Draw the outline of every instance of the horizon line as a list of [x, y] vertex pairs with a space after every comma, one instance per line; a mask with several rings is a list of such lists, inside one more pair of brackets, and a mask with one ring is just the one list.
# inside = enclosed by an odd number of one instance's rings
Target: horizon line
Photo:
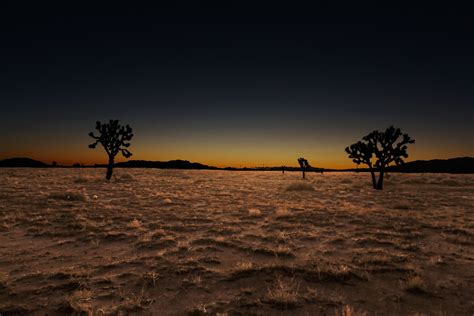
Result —
[[[139, 159], [121, 160], [116, 162], [115, 164], [134, 161], [155, 162], [163, 162], [163, 163], [175, 161], [187, 161], [190, 163], [196, 163], [211, 168], [224, 169], [228, 168], [235, 169], [259, 169], [282, 168], [282, 167], [289, 168], [301, 168], [296, 165], [268, 165], [264, 164], [260, 165], [249, 166], [241, 164], [223, 165], [211, 165], [200, 162], [177, 158], [179, 159], [163, 160], [155, 160]], [[94, 162], [82, 163], [78, 162], [60, 163], [53, 159], [50, 163], [46, 163], [42, 160], [37, 159], [25, 156], [17, 156], [15, 157], [2, 157], [0, 161], [11, 159], [29, 159], [37, 161], [49, 166], [53, 166], [53, 162], [57, 162], [57, 167], [73, 167], [77, 164], [84, 168], [102, 166], [108, 164], [104, 162], [100, 163]], [[354, 163], [350, 166], [344, 167], [327, 167], [311, 166], [311, 168], [316, 169], [343, 171], [343, 170], [360, 169], [364, 169], [365, 167]], [[417, 159], [404, 161], [406, 163], [418, 161], [447, 160], [465, 158], [474, 158], [470, 156], [455, 156], [457, 157], [443, 158], [439, 158]]]

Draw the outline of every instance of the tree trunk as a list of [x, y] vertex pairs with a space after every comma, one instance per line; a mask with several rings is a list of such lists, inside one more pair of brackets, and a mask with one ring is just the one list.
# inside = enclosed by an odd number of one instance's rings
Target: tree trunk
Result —
[[305, 179], [305, 170], [302, 170], [302, 178]]
[[378, 190], [382, 190], [383, 188], [384, 172], [384, 171], [382, 168], [379, 172], [379, 178], [378, 180], [376, 189]]
[[374, 171], [372, 167], [371, 166], [369, 167], [370, 171], [372, 180], [373, 188], [373, 189], [377, 189], [377, 185]]
[[109, 158], [109, 162], [107, 168], [106, 179], [109, 180], [111, 179], [113, 171], [114, 159], [111, 155]]

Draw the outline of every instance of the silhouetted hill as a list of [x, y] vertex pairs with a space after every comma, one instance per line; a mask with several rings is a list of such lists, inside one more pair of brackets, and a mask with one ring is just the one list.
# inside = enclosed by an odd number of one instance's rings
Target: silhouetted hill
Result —
[[23, 167], [50, 167], [50, 165], [43, 163], [43, 162], [28, 158], [8, 158], [10, 159], [5, 159], [1, 161], [0, 162], [0, 167], [16, 167], [14, 168]]
[[[423, 173], [459, 173], [470, 174], [474, 173], [474, 157], [459, 157], [461, 158], [425, 160], [419, 160], [406, 163], [400, 166], [391, 166], [386, 169], [390, 172]], [[116, 163], [115, 166], [121, 168], [149, 168], [172, 169], [201, 169], [215, 170], [219, 169], [224, 170], [260, 171], [281, 171], [283, 167], [230, 168], [219, 168], [198, 163], [190, 162], [186, 160], [173, 160], [165, 162], [159, 161], [131, 160], [124, 162]], [[0, 167], [14, 167], [12, 168], [24, 167], [43, 168], [52, 166], [42, 162], [29, 158], [8, 158], [0, 161]], [[310, 168], [307, 172], [334, 171], [353, 171], [364, 172], [369, 170], [366, 168], [338, 170], [332, 169]], [[300, 171], [300, 167], [285, 167], [285, 171]], [[107, 165], [96, 164], [95, 167], [103, 167]]]
[[400, 166], [392, 166], [388, 168], [389, 171], [394, 172], [422, 173], [474, 173], [474, 158], [470, 157], [462, 157], [460, 158], [456, 158], [441, 160], [443, 159], [427, 160], [419, 160], [411, 162], [408, 162]]
[[[474, 173], [474, 157], [461, 157], [459, 158], [444, 159], [424, 160], [418, 160], [406, 163], [402, 165], [398, 166], [391, 166], [385, 169], [389, 172], [416, 173], [447, 173], [470, 174]], [[367, 172], [370, 170], [367, 168], [359, 168], [357, 169], [333, 170], [336, 171], [346, 171]]]
[[149, 168], [172, 169], [218, 169], [218, 168], [211, 166], [204, 165], [199, 163], [193, 163], [186, 160], [173, 160], [165, 162], [159, 161], [132, 160], [124, 162], [116, 163], [114, 167], [131, 168]]

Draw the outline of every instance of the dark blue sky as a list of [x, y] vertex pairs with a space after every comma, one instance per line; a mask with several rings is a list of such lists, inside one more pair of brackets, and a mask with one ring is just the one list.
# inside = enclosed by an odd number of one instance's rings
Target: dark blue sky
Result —
[[411, 158], [442, 158], [474, 154], [474, 106], [474, 40], [472, 11], [458, 7], [340, 7], [273, 5], [244, 6], [237, 2], [224, 2], [219, 6], [211, 6], [196, 1], [160, 7], [76, 7], [14, 6], [6, 2], [1, 4], [0, 97], [2, 127], [0, 158], [25, 155], [44, 160], [102, 162], [102, 152], [89, 150], [87, 132], [93, 129], [96, 119], [117, 118], [135, 128], [132, 151], [137, 159], [163, 160], [181, 158], [219, 165], [269, 165], [294, 164], [294, 158], [303, 154], [316, 165], [331, 166], [351, 165], [344, 152], [345, 147], [374, 129], [382, 129], [393, 123], [416, 139]]

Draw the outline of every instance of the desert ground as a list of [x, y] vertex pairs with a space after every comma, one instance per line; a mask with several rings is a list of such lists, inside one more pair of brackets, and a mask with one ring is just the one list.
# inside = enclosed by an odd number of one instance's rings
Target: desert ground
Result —
[[2, 169], [0, 173], [0, 315], [124, 315], [128, 314], [169, 315], [473, 315], [474, 308], [474, 175], [422, 174], [390, 174], [382, 192], [371, 189], [369, 173], [308, 173], [305, 181], [298, 172], [254, 172], [139, 169], [117, 169], [111, 183], [104, 181], [105, 169]]

